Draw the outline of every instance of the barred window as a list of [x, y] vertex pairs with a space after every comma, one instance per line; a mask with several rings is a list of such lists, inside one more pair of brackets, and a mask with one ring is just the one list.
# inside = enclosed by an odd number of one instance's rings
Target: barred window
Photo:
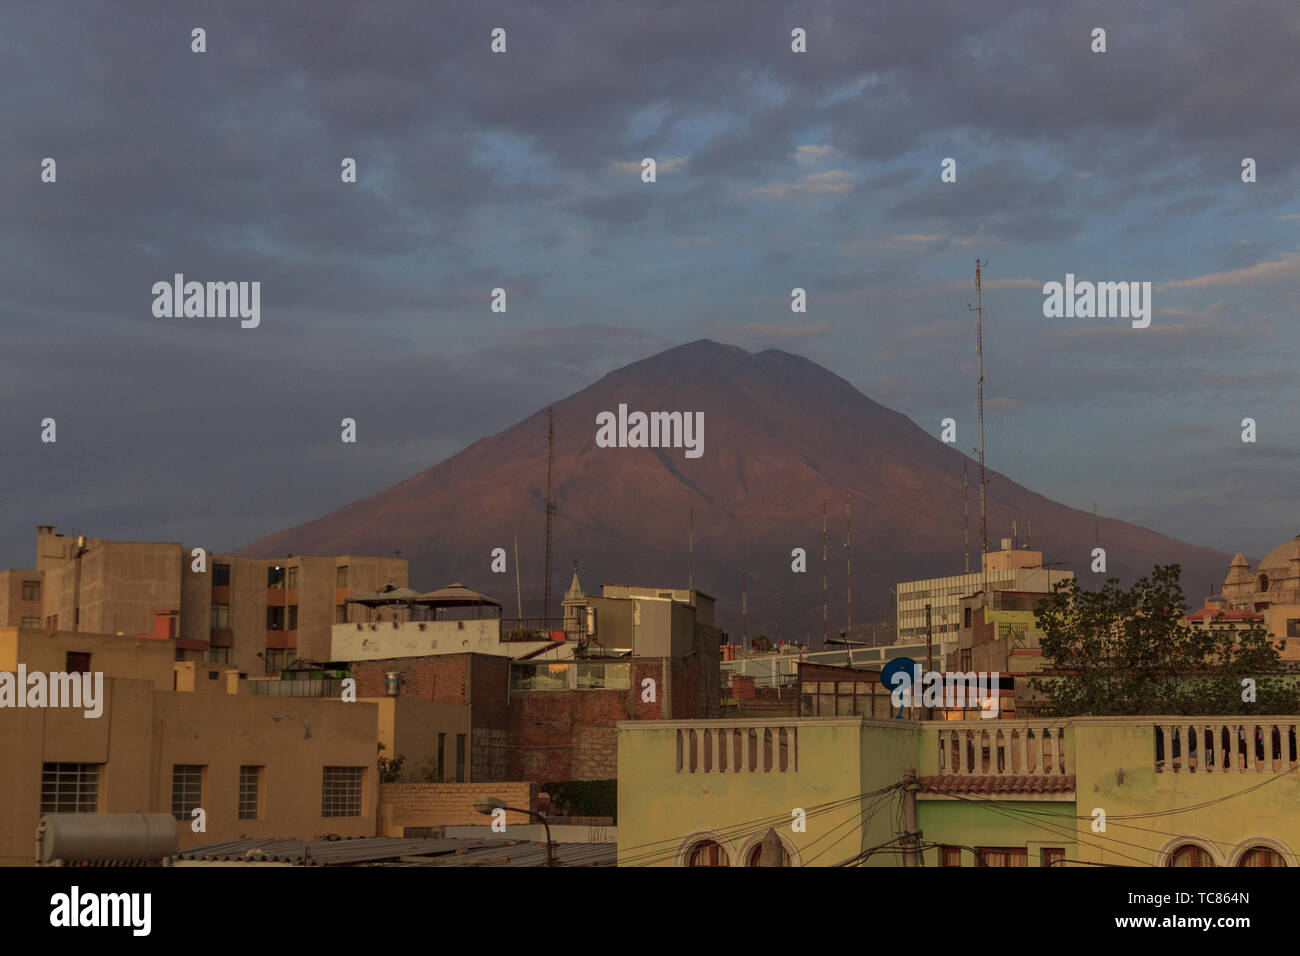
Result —
[[263, 768], [259, 766], [240, 766], [238, 819], [245, 820], [255, 820], [259, 818], [259, 807], [260, 781]]
[[43, 763], [41, 788], [41, 813], [96, 813], [98, 808], [99, 765], [86, 763]]
[[322, 817], [361, 817], [362, 786], [364, 767], [332, 767], [328, 766], [323, 768], [322, 795]]
[[191, 810], [202, 806], [202, 789], [203, 765], [174, 765], [172, 787], [172, 813], [178, 820], [187, 821], [191, 819]]
[[211, 611], [210, 626], [214, 629], [230, 629], [230, 606], [227, 604], [211, 604]]

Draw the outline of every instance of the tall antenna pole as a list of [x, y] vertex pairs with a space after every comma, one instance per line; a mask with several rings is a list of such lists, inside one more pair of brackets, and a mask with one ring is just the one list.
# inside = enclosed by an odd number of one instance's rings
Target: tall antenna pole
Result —
[[968, 459], [963, 455], [963, 541], [965, 573], [969, 574], [969, 533], [968, 510]]
[[742, 572], [742, 648], [748, 645], [749, 640], [748, 635], [747, 594], [747, 572]]
[[547, 476], [545, 540], [545, 574], [544, 609], [543, 618], [549, 621], [551, 609], [552, 569], [553, 517], [555, 513], [555, 506], [553, 500], [553, 449], [554, 443], [553, 410], [548, 407], [548, 431]]
[[693, 501], [690, 506], [689, 514], [688, 563], [688, 590], [693, 590], [693, 556], [694, 552], [693, 533]]
[[823, 649], [827, 648], [828, 632], [828, 533], [826, 503], [823, 499]]
[[[975, 283], [977, 303], [973, 308], [977, 315], [978, 398], [979, 459], [980, 473], [981, 564], [982, 574], [988, 549], [987, 531], [985, 453], [983, 392], [984, 388], [984, 376], [982, 342], [982, 301], [981, 270], [983, 263], [978, 258], [976, 262]], [[987, 593], [983, 596], [988, 599]]]
[[846, 552], [847, 594], [847, 616], [846, 639], [852, 640], [852, 588], [851, 565], [851, 492], [846, 492], [846, 538], [845, 542]]
[[[516, 573], [517, 613], [518, 617], [522, 620], [522, 604], [520, 582], [520, 573], [518, 555], [518, 549], [517, 534], [514, 537], [514, 553]], [[518, 626], [523, 627], [522, 623]]]

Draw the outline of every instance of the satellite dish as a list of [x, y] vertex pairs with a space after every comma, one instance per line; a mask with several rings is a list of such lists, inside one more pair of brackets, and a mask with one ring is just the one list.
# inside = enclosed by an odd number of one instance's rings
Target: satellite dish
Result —
[[[896, 689], [901, 689], [911, 686], [916, 665], [915, 661], [907, 657], [897, 657], [892, 659], [884, 665], [881, 671], [881, 680], [887, 691], [891, 693]], [[897, 682], [895, 676], [899, 674], [903, 674], [906, 678], [905, 682]], [[895, 718], [901, 718], [903, 709], [901, 705]]]

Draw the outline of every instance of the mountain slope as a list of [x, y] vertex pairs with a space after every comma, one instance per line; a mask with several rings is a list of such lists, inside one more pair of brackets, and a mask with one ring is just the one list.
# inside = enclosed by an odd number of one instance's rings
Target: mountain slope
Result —
[[[738, 624], [742, 570], [749, 573], [750, 634], [774, 633], [779, 592], [782, 637], [819, 639], [822, 630], [821, 537], [823, 501], [830, 515], [831, 633], [843, 626], [847, 601], [843, 540], [846, 491], [852, 493], [854, 621], [890, 614], [889, 588], [899, 581], [962, 572], [962, 455], [819, 365], [777, 349], [754, 354], [702, 339], [626, 366], [554, 406], [556, 513], [552, 610], [555, 615], [575, 557], [589, 593], [605, 582], [684, 587], [688, 576], [688, 513], [694, 507], [696, 587], [717, 596], [722, 626]], [[411, 560], [413, 586], [425, 591], [456, 579], [493, 595], [512, 611], [514, 574], [490, 573], [490, 551], [519, 539], [525, 615], [541, 614], [546, 458], [545, 409], [385, 491], [255, 542], [238, 553], [253, 556], [296, 554], [390, 554], [396, 549]], [[1092, 583], [1093, 515], [1055, 503], [990, 471], [987, 504], [990, 548], [1031, 519], [1034, 547]], [[1158, 563], [1181, 562], [1189, 597], [1224, 578], [1229, 556], [1116, 520], [1101, 519], [1100, 538], [1108, 553], [1108, 574], [1131, 580]], [[596, 416], [623, 403], [633, 410], [704, 412], [704, 454], [692, 460], [680, 449], [597, 448]], [[971, 467], [971, 551], [978, 553], [978, 475]], [[791, 572], [791, 551], [798, 546], [807, 550], [807, 573]]]

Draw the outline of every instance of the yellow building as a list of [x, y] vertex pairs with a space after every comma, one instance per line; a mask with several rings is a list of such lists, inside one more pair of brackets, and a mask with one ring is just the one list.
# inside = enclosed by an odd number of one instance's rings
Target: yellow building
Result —
[[[44, 812], [106, 813], [171, 812], [179, 818], [181, 848], [246, 837], [312, 838], [320, 835], [369, 836], [376, 834], [378, 705], [366, 702], [347, 703], [333, 698], [284, 698], [246, 694], [234, 668], [176, 660], [172, 641], [109, 635], [43, 631], [0, 627], [0, 686], [12, 686], [21, 667], [28, 675], [79, 672], [103, 675], [94, 718], [83, 707], [17, 706], [0, 695], [0, 766], [0, 865], [31, 865], [36, 824]], [[195, 808], [203, 810], [204, 832], [194, 832]]]
[[829, 866], [849, 861], [874, 866], [902, 865], [908, 796], [904, 784], [908, 766], [913, 768], [918, 855], [924, 866], [1045, 866], [1107, 864], [1138, 866], [1296, 866], [1300, 840], [1300, 789], [1295, 717], [1250, 715], [1226, 717], [1136, 717], [930, 722], [868, 718], [628, 722], [619, 725], [619, 865], [756, 866], [758, 844], [770, 827], [781, 837], [788, 865]]

